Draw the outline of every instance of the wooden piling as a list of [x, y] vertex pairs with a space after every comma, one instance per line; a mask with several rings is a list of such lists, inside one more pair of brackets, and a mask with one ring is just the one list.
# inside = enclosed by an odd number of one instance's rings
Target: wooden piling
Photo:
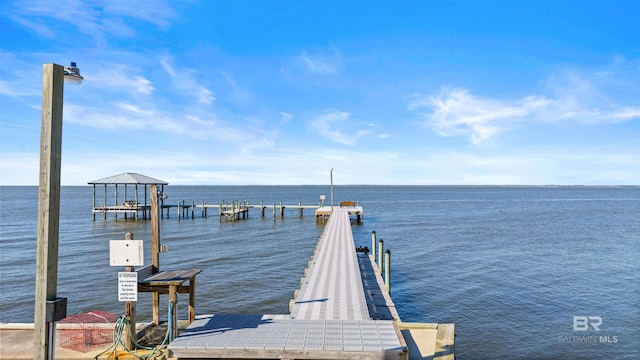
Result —
[[380, 239], [378, 245], [378, 266], [382, 274], [383, 261], [384, 247], [384, 243], [383, 239]]
[[[115, 193], [114, 206], [117, 206], [118, 204], [118, 184], [115, 184]], [[117, 212], [114, 212], [114, 219], [117, 219]]]
[[371, 250], [371, 256], [372, 254], [374, 261], [376, 258], [376, 244], [377, 246], [376, 237], [376, 231], [372, 231], [372, 235]]
[[56, 344], [50, 341], [51, 331], [55, 332], [55, 326], [51, 326], [47, 321], [47, 300], [54, 300], [57, 296], [60, 196], [61, 153], [62, 143], [62, 120], [63, 88], [64, 74], [63, 67], [55, 64], [43, 64], [43, 72], [40, 151], [39, 183], [38, 196], [38, 222], [36, 264], [34, 328], [34, 358], [40, 360], [52, 357]]
[[[125, 327], [124, 331], [122, 336], [124, 337], [123, 342], [128, 349], [134, 349], [134, 340], [136, 336], [136, 301], [127, 301], [125, 305], [125, 316], [127, 320], [129, 326]], [[125, 240], [134, 240], [134, 234], [128, 231], [125, 235]], [[134, 272], [134, 266], [127, 266], [125, 269], [126, 272]]]
[[[160, 235], [160, 212], [159, 195], [156, 184], [151, 184], [150, 189], [151, 207], [150, 211], [151, 219], [152, 243], [152, 264], [154, 272], [159, 272]], [[155, 325], [159, 325], [159, 294], [155, 291], [152, 296], [153, 318], [153, 322]]]
[[390, 292], [390, 259], [391, 253], [389, 249], [388, 248], [385, 252], [384, 261], [384, 275], [386, 290], [389, 294]]

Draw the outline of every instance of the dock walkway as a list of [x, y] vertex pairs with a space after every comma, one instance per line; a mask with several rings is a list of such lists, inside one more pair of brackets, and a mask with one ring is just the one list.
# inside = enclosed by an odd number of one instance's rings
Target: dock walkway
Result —
[[[368, 359], [454, 360], [455, 324], [417, 323], [405, 323], [400, 320], [373, 256], [363, 252], [356, 252], [350, 225], [350, 209], [335, 207], [314, 252], [296, 297], [291, 304], [291, 313], [279, 315], [233, 315], [221, 314], [196, 316], [195, 321], [177, 338], [169, 344], [168, 349], [173, 359]], [[33, 323], [27, 328], [0, 325], [0, 359], [30, 359], [33, 355]], [[91, 357], [102, 351], [84, 353], [56, 347], [56, 358], [72, 360]]]
[[303, 359], [407, 359], [407, 347], [399, 330], [392, 320], [373, 320], [370, 314], [360, 271], [360, 262], [355, 250], [348, 209], [336, 207], [333, 212], [319, 241], [310, 265], [294, 303], [291, 315], [205, 315], [200, 317], [168, 346], [173, 356], [180, 359], [195, 358], [280, 358]]
[[323, 235], [318, 243], [317, 247], [306, 276], [291, 311], [291, 317], [295, 319], [322, 320], [328, 319], [359, 320], [370, 319], [357, 259], [348, 210], [337, 206], [326, 225]]

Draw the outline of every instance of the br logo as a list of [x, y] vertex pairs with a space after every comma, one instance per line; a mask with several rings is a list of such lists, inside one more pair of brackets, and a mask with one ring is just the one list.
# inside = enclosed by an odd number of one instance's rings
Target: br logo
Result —
[[573, 331], [587, 331], [591, 327], [596, 331], [600, 331], [599, 327], [601, 326], [603, 321], [600, 316], [573, 316]]

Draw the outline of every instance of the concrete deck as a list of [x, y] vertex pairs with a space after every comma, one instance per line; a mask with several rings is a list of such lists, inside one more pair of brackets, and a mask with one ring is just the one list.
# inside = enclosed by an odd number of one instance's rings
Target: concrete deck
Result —
[[[34, 358], [34, 323], [0, 323], [0, 359], [5, 360], [30, 360]], [[64, 336], [65, 326], [61, 323], [57, 324], [56, 339], [56, 344], [54, 354], [56, 360], [65, 360], [92, 359], [109, 349], [112, 343], [95, 346], [90, 346], [82, 351], [71, 348], [60, 343], [64, 341]], [[152, 360], [166, 359], [169, 351], [163, 350], [153, 355]], [[118, 351], [118, 359], [125, 360], [136, 360], [135, 356], [126, 354], [125, 352]], [[143, 350], [136, 353], [140, 356], [149, 355], [150, 351]], [[149, 324], [139, 324], [138, 331], [143, 331]], [[109, 359], [109, 352], [97, 358], [103, 360]], [[104, 329], [108, 331], [113, 331], [113, 326], [105, 326]], [[96, 326], [101, 326], [105, 324], [93, 324]]]

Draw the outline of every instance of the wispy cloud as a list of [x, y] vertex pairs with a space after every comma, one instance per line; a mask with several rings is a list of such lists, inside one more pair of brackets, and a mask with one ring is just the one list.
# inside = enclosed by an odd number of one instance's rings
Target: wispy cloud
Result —
[[123, 91], [143, 94], [147, 95], [152, 93], [155, 89], [151, 81], [144, 77], [137, 74], [137, 70], [133, 69], [129, 66], [119, 65], [112, 66], [106, 65], [99, 68], [97, 72], [93, 73], [87, 73], [85, 77], [89, 83], [93, 86], [104, 88], [109, 88], [115, 91]]
[[240, 86], [234, 78], [226, 72], [222, 72], [222, 74], [228, 84], [232, 88], [228, 98], [230, 102], [237, 105], [249, 103], [253, 98], [253, 96], [250, 91], [247, 90]]
[[30, 61], [30, 57], [20, 56], [14, 53], [10, 53], [0, 48], [0, 63], [2, 66], [0, 69], [0, 94], [10, 96], [14, 98], [22, 97], [37, 96], [41, 96], [41, 80], [37, 73], [42, 71], [41, 68], [42, 64], [35, 64]]
[[15, 22], [24, 27], [32, 30], [40, 36], [48, 38], [52, 38], [55, 36], [55, 32], [48, 27], [39, 20], [41, 19], [32, 19], [19, 16], [14, 14], [9, 14], [8, 18]]
[[127, 130], [165, 133], [174, 136], [178, 135], [193, 139], [211, 139], [227, 141], [241, 141], [252, 137], [250, 130], [231, 127], [217, 120], [213, 115], [208, 118], [203, 118], [196, 115], [180, 112], [168, 112], [156, 109], [151, 105], [144, 107], [137, 104], [125, 102], [115, 102], [106, 107], [95, 107], [79, 105], [74, 103], [65, 104], [65, 122], [107, 130]]
[[[469, 90], [461, 88], [441, 88], [437, 93], [415, 95], [408, 105], [408, 109], [419, 113], [425, 120], [424, 124], [442, 136], [466, 136], [474, 145], [479, 145], [510, 129], [514, 124], [524, 120], [542, 123], [569, 121], [580, 124], [614, 123], [640, 119], [640, 97], [631, 96], [617, 84], [624, 77], [629, 76], [640, 81], [640, 70], [627, 69], [624, 73], [610, 71], [593, 74], [581, 74], [575, 71], [567, 71], [551, 76], [546, 82], [547, 94], [526, 96], [518, 99], [505, 99], [485, 97], [472, 94]], [[640, 96], [639, 90], [631, 90], [635, 95]]]
[[190, 69], [175, 68], [171, 63], [171, 58], [166, 57], [160, 60], [161, 65], [168, 75], [170, 75], [172, 79], [172, 86], [181, 94], [187, 94], [197, 99], [200, 103], [208, 105], [214, 102], [215, 98], [212, 92], [204, 86], [198, 83], [194, 78], [195, 71]]
[[287, 123], [288, 122], [293, 118], [293, 115], [285, 112], [280, 112], [281, 118], [280, 123], [283, 124]]
[[89, 35], [98, 40], [102, 40], [106, 34], [128, 37], [134, 37], [135, 31], [127, 25], [126, 19], [138, 19], [152, 24], [160, 28], [168, 28], [176, 14], [166, 1], [157, 1], [149, 2], [114, 0], [105, 2], [99, 1], [59, 0], [31, 0], [27, 1], [17, 1], [12, 5], [10, 19], [15, 22], [34, 31], [39, 35], [50, 38], [56, 35], [56, 24], [45, 25], [41, 19], [53, 19], [76, 28], [80, 32]]
[[319, 134], [335, 142], [347, 145], [352, 145], [355, 143], [355, 139], [334, 128], [336, 123], [347, 121], [351, 115], [351, 114], [347, 112], [333, 111], [332, 112], [318, 116], [310, 124], [311, 128], [319, 132]]
[[310, 55], [306, 52], [303, 52], [296, 58], [303, 63], [310, 72], [317, 74], [336, 74], [339, 72], [340, 64], [340, 60], [338, 54], [334, 52], [333, 56]]
[[[504, 101], [484, 98], [472, 95], [466, 89], [450, 89], [442, 88], [439, 93], [425, 96], [418, 96], [407, 106], [411, 110], [417, 110], [428, 109], [421, 114], [427, 119], [426, 124], [431, 127], [441, 136], [455, 136], [460, 135], [469, 136], [471, 141], [477, 145], [498, 134], [510, 123], [516, 121], [529, 114], [530, 110], [527, 102], [511, 103]], [[536, 104], [533, 100], [530, 104]]]
[[[582, 73], [576, 70], [570, 70], [554, 74], [547, 79], [546, 85], [551, 93], [540, 113], [540, 120], [553, 121], [569, 120], [585, 124], [606, 123], [616, 123], [640, 118], [640, 92], [637, 88], [637, 81], [640, 81], [640, 63], [636, 62], [634, 67], [632, 62], [622, 69], [603, 71], [592, 73]], [[632, 81], [634, 85], [625, 84]]]
[[36, 88], [29, 88], [24, 86], [22, 82], [18, 81], [14, 81], [10, 82], [8, 81], [0, 80], [0, 94], [9, 96], [14, 97], [31, 96], [38, 95], [39, 93]]
[[164, 1], [150, 1], [110, 0], [110, 1], [105, 2], [104, 12], [107, 13], [125, 17], [130, 17], [139, 19], [153, 24], [161, 28], [168, 28], [171, 24], [171, 20], [177, 16], [176, 12], [171, 8], [168, 2]]
[[65, 104], [65, 122], [107, 130], [142, 130], [167, 132], [174, 134], [184, 134], [186, 130], [183, 125], [179, 122], [167, 115], [151, 109], [145, 109], [135, 104], [120, 102], [110, 103], [108, 107], [96, 107], [80, 105], [73, 103], [69, 103]]
[[371, 134], [371, 131], [366, 129], [362, 130], [359, 130], [352, 134], [346, 133], [344, 129], [343, 125], [348, 125], [351, 115], [349, 112], [331, 111], [314, 118], [310, 123], [310, 128], [318, 132], [322, 136], [334, 142], [346, 145], [354, 145], [359, 138]]

